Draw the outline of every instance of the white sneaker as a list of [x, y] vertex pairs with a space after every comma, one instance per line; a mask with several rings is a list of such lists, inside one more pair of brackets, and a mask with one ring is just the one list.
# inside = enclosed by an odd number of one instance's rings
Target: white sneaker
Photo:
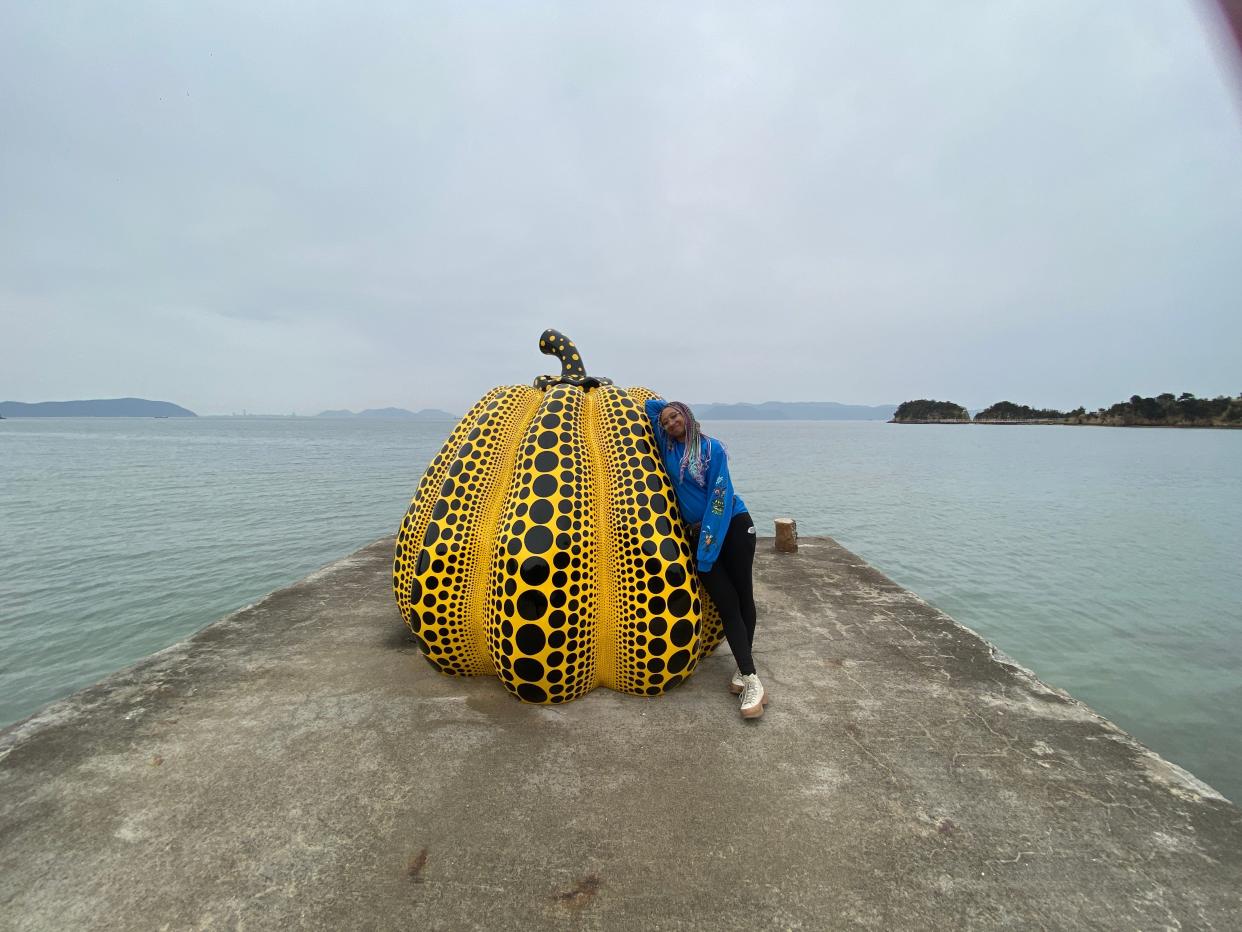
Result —
[[736, 668], [730, 683], [730, 692], [735, 695], [739, 695], [743, 692], [744, 684], [740, 668]]
[[764, 712], [764, 706], [768, 702], [765, 691], [756, 673], [741, 676], [743, 687], [740, 703], [740, 712], [742, 717], [747, 719], [761, 717]]

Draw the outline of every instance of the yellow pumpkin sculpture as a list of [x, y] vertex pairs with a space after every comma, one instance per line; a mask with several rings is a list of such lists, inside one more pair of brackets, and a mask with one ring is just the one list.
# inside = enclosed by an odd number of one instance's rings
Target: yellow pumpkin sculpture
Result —
[[540, 336], [540, 351], [561, 359], [561, 375], [538, 377], [532, 386], [502, 386], [492, 389], [460, 421], [423, 476], [397, 536], [393, 584], [399, 610], [427, 660], [444, 674], [497, 675], [512, 694], [529, 703], [561, 703], [577, 698], [600, 684], [634, 695], [655, 696], [681, 683], [723, 638], [719, 616], [697, 582], [686, 532], [642, 403], [656, 394], [645, 388], [618, 389], [607, 379], [587, 376], [575, 344], [553, 329]]

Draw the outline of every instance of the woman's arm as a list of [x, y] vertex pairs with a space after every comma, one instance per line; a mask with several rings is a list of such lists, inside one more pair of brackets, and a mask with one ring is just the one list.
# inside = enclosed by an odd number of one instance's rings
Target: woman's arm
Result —
[[647, 399], [644, 405], [645, 411], [654, 432], [656, 443], [656, 454], [658, 459], [662, 460], [666, 444], [666, 435], [660, 423], [660, 414], [667, 405], [667, 401], [657, 398]]
[[722, 444], [709, 438], [704, 441], [711, 445], [711, 461], [707, 477], [707, 504], [703, 515], [697, 554], [697, 569], [705, 573], [711, 571], [719, 555], [732, 515], [734, 491], [727, 462], [727, 455]]

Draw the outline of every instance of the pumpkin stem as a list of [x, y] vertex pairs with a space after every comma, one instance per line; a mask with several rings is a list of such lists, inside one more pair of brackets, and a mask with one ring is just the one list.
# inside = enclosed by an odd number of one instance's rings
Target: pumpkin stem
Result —
[[543, 354], [556, 356], [561, 362], [562, 367], [561, 378], [574, 377], [582, 378], [586, 376], [586, 371], [580, 355], [574, 343], [558, 331], [554, 329], [546, 329], [541, 336], [539, 343], [540, 350]]

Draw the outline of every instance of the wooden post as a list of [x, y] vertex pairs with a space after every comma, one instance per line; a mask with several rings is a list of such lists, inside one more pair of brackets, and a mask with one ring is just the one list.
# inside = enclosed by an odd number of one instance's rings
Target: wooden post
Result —
[[791, 518], [777, 518], [775, 522], [775, 548], [778, 552], [789, 553], [794, 553], [798, 550], [796, 521]]

